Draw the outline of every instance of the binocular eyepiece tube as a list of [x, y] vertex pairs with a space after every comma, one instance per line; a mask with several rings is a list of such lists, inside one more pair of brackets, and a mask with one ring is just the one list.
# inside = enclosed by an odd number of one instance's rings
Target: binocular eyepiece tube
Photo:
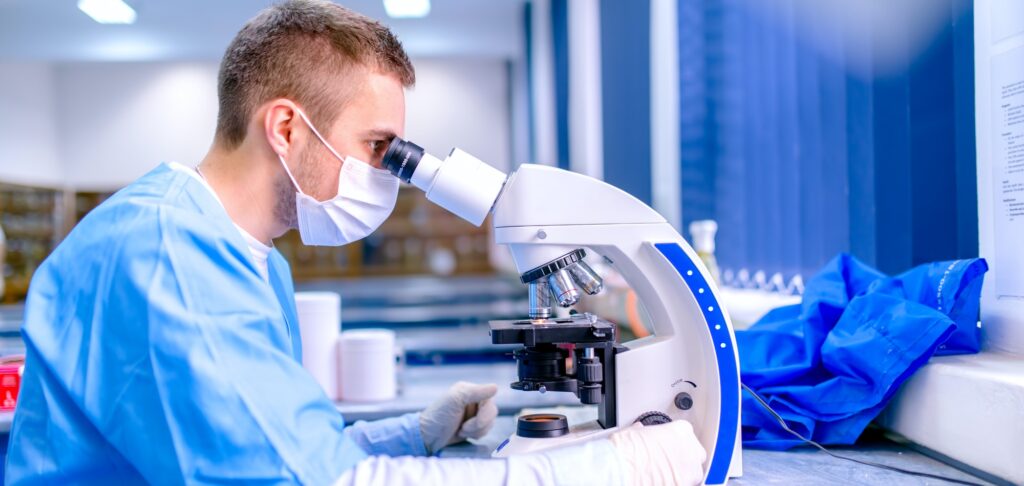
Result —
[[411, 184], [425, 192], [427, 199], [479, 227], [493, 207], [507, 178], [507, 174], [490, 166], [456, 147], [443, 161], [429, 154], [421, 147], [411, 142], [395, 137], [390, 143], [381, 162], [385, 169], [403, 181]]

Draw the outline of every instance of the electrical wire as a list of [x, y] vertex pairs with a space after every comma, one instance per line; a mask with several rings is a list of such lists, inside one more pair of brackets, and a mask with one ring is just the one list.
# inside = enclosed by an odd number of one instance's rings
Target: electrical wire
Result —
[[801, 434], [791, 429], [782, 417], [770, 407], [766, 401], [753, 390], [745, 384], [741, 383], [742, 388], [748, 392], [761, 406], [773, 416], [783, 429], [807, 444], [811, 445], [831, 456], [835, 458], [844, 460], [868, 466], [908, 475], [935, 479], [957, 484], [972, 486], [984, 486], [979, 483], [970, 482], [939, 475], [905, 469], [880, 463], [862, 460], [837, 454], [818, 443], [812, 440], [806, 438]]

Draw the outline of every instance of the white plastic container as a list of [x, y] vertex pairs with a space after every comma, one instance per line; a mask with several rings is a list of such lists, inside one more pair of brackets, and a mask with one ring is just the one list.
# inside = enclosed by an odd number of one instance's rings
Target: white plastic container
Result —
[[384, 329], [348, 330], [342, 333], [338, 343], [338, 352], [340, 360], [339, 381], [340, 398], [344, 401], [367, 402], [392, 400], [396, 397], [397, 389], [396, 376], [398, 360], [395, 343], [395, 332]]
[[341, 326], [341, 300], [339, 294], [332, 292], [297, 292], [295, 296], [302, 346], [302, 365], [316, 380], [322, 387], [329, 398], [335, 400], [339, 399], [337, 372], [338, 366], [337, 343]]

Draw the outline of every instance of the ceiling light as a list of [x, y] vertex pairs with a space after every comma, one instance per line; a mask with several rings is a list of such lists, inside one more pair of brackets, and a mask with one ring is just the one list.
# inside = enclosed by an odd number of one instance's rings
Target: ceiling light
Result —
[[383, 0], [385, 9], [388, 15], [393, 18], [417, 18], [424, 17], [430, 13], [430, 0]]
[[136, 18], [136, 12], [122, 0], [79, 0], [77, 5], [79, 9], [88, 15], [98, 23], [107, 24], [131, 24], [135, 22]]

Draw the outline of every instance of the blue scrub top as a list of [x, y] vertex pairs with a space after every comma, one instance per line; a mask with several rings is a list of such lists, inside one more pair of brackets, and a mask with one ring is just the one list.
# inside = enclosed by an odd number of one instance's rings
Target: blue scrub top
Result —
[[[368, 439], [343, 433], [344, 419], [300, 363], [301, 350], [289, 266], [275, 249], [269, 257], [269, 284], [261, 278], [244, 241], [215, 196], [191, 175], [163, 164], [122, 190], [87, 215], [36, 272], [30, 287], [23, 332], [28, 356], [13, 426], [6, 472], [6, 483], [157, 483], [272, 482], [329, 483], [367, 455]], [[413, 419], [405, 416], [401, 427], [392, 427], [390, 441], [420, 441]], [[422, 442], [405, 448], [422, 451]]]

